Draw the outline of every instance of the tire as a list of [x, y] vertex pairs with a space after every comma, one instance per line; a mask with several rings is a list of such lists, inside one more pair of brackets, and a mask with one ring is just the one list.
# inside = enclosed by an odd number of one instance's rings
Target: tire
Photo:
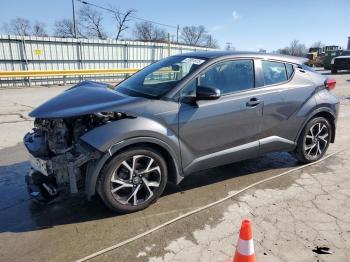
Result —
[[293, 155], [301, 162], [306, 164], [314, 162], [322, 158], [326, 152], [328, 148], [332, 135], [332, 131], [331, 126], [329, 122], [326, 118], [322, 117], [317, 117], [310, 120], [305, 127], [302, 132], [298, 140], [296, 148]]
[[98, 193], [105, 204], [111, 209], [120, 213], [129, 213], [141, 210], [146, 208], [157, 200], [163, 192], [167, 182], [167, 165], [164, 159], [159, 152], [149, 147], [138, 147], [126, 150], [115, 156], [108, 162], [101, 172], [101, 175], [98, 181], [97, 188]]
[[337, 74], [337, 69], [335, 67], [331, 67], [331, 73], [333, 74]]

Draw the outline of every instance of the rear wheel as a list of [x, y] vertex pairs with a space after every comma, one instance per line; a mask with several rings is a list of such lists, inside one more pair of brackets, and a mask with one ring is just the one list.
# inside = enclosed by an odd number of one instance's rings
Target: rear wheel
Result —
[[166, 163], [162, 156], [154, 149], [146, 147], [141, 147], [127, 150], [115, 156], [104, 168], [98, 183], [98, 192], [105, 204], [112, 209], [119, 212], [126, 213], [133, 212], [144, 209], [157, 200], [162, 193], [167, 182], [167, 168]]
[[314, 118], [306, 125], [299, 138], [296, 150], [294, 156], [300, 161], [304, 163], [309, 163], [314, 162], [322, 158], [326, 152], [328, 148], [330, 142], [332, 129], [330, 124], [328, 120], [323, 117]]

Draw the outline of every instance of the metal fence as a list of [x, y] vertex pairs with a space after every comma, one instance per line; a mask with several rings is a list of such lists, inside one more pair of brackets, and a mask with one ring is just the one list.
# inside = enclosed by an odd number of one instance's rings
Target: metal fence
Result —
[[[173, 44], [149, 42], [131, 41], [101, 40], [46, 37], [34, 37], [30, 36], [24, 37], [18, 36], [0, 35], [0, 71], [57, 70], [100, 69], [142, 68], [151, 63], [170, 55], [194, 51], [204, 51], [209, 49], [205, 48]], [[125, 77], [125, 75], [106, 74], [107, 75], [69, 76], [39, 77], [21, 78], [7, 78], [0, 79], [0, 87], [13, 86], [36, 85], [44, 85], [72, 83], [86, 79], [101, 81], [116, 81], [121, 78]]]

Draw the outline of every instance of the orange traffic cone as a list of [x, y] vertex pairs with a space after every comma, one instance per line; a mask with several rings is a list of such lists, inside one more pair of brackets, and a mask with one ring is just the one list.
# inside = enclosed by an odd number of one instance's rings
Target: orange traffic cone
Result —
[[255, 262], [254, 244], [253, 242], [252, 229], [250, 220], [246, 219], [242, 221], [239, 237], [235, 254], [233, 262]]

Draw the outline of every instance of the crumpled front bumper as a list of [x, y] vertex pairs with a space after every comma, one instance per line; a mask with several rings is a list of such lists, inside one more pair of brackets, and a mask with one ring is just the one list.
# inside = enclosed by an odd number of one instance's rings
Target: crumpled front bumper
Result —
[[43, 175], [37, 171], [33, 169], [31, 169], [29, 173], [25, 176], [25, 180], [27, 187], [28, 192], [34, 201], [41, 204], [47, 204], [51, 203], [56, 202], [61, 199], [63, 195], [57, 190], [55, 186], [46, 179], [43, 179]]
[[89, 161], [100, 156], [99, 152], [82, 143], [76, 144], [71, 150], [59, 155], [42, 156], [45, 151], [41, 148], [46, 145], [42, 143], [42, 137], [35, 137], [32, 133], [28, 133], [24, 138], [24, 143], [30, 154], [29, 158], [31, 165], [31, 169], [25, 179], [29, 193], [36, 202], [45, 203], [50, 203], [66, 195], [79, 193], [79, 186], [84, 179], [83, 169], [82, 166]]

